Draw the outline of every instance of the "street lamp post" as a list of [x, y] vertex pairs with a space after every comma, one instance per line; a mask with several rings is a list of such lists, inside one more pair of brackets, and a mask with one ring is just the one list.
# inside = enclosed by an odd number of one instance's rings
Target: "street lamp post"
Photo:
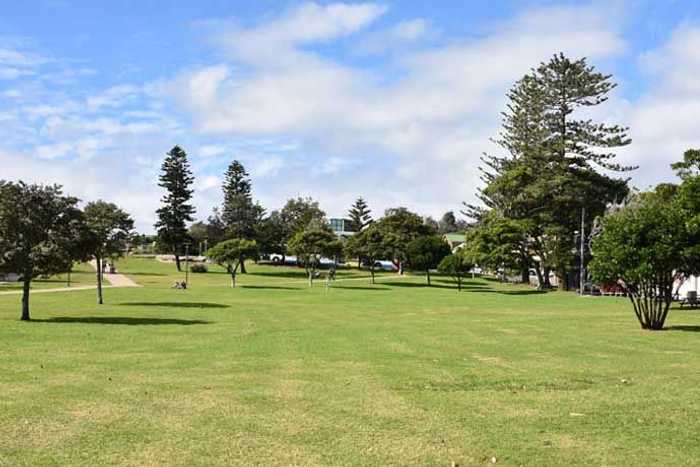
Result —
[[185, 260], [186, 264], [185, 279], [185, 289], [189, 288], [188, 287], [189, 264], [189, 249], [190, 243], [188, 242], [189, 243], [185, 243], [185, 250], [186, 256]]
[[583, 207], [581, 214], [581, 229], [580, 252], [580, 295], [584, 295], [584, 289], [585, 271], [584, 264], [585, 254], [584, 250], [585, 244], [585, 207]]

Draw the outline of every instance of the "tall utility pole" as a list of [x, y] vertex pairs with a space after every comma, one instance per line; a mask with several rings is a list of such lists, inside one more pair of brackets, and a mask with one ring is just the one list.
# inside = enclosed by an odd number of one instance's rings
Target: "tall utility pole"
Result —
[[580, 295], [584, 295], [585, 268], [584, 267], [584, 260], [585, 232], [585, 207], [582, 208], [581, 217], [580, 254]]

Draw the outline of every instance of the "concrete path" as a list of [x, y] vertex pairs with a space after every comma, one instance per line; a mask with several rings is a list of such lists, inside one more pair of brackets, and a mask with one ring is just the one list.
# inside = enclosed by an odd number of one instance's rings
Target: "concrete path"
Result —
[[[125, 275], [116, 273], [113, 274], [105, 272], [102, 277], [107, 280], [111, 286], [116, 287], [143, 287], [139, 284], [138, 284], [131, 279]], [[97, 268], [96, 263], [93, 259], [90, 263], [91, 267], [96, 270]]]

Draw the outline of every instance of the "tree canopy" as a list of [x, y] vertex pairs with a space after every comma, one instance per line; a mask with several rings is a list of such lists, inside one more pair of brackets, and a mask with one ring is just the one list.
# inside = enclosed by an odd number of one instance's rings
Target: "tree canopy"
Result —
[[[567, 285], [567, 272], [571, 270], [576, 259], [572, 246], [584, 212], [584, 230], [590, 232], [594, 218], [603, 214], [607, 204], [623, 199], [628, 194], [627, 179], [611, 177], [597, 169], [623, 173], [634, 168], [617, 164], [614, 149], [630, 144], [626, 127], [597, 123], [580, 113], [605, 102], [615, 85], [609, 75], [599, 73], [583, 59], [572, 60], [561, 54], [542, 64], [517, 82], [508, 94], [508, 104], [503, 116], [502, 129], [496, 141], [505, 155], [488, 155], [483, 158], [482, 179], [485, 185], [478, 195], [484, 206], [467, 206], [466, 213], [483, 226], [491, 222], [503, 224], [505, 219], [522, 232], [516, 243], [510, 235], [505, 237], [505, 249], [513, 258], [505, 263], [518, 264], [525, 281], [530, 267], [536, 268], [541, 286], [549, 287], [549, 270], [556, 271], [560, 286]], [[494, 244], [486, 250], [495, 248], [499, 244]]]
[[404, 263], [409, 260], [408, 245], [416, 237], [434, 234], [435, 230], [430, 226], [425, 224], [423, 218], [403, 207], [386, 209], [385, 216], [375, 223], [381, 231], [384, 239], [385, 251], [389, 259], [393, 261], [398, 268], [402, 274]]
[[98, 303], [103, 304], [102, 276], [103, 261], [107, 258], [111, 258], [122, 255], [126, 248], [127, 241], [135, 224], [129, 215], [115, 204], [99, 200], [87, 204], [84, 209], [86, 223], [92, 238], [90, 252], [95, 257], [96, 267]]
[[345, 246], [346, 255], [352, 257], [357, 257], [360, 263], [366, 264], [370, 271], [370, 280], [373, 285], [375, 282], [375, 264], [377, 261], [385, 258], [387, 254], [387, 247], [384, 235], [380, 227], [376, 224], [372, 224], [348, 240]]
[[335, 260], [342, 252], [343, 245], [329, 229], [325, 229], [317, 226], [313, 226], [309, 228], [296, 233], [289, 242], [288, 249], [297, 256], [297, 260], [303, 263], [309, 279], [309, 285], [313, 286], [314, 279], [322, 258], [327, 258]]
[[87, 260], [89, 255], [89, 236], [83, 213], [77, 207], [78, 199], [63, 195], [62, 188], [58, 185], [47, 186], [26, 184], [22, 182], [8, 182], [0, 180], [0, 272], [13, 272], [19, 274], [23, 283], [22, 309], [21, 320], [30, 320], [29, 295], [31, 281], [36, 277], [53, 275], [69, 270], [74, 262]]
[[264, 214], [264, 209], [260, 205], [253, 202], [251, 190], [251, 182], [248, 174], [242, 164], [238, 160], [233, 160], [225, 173], [223, 186], [224, 200], [221, 212], [221, 218], [227, 230], [227, 234], [232, 237], [253, 239], [256, 235], [258, 226]]
[[410, 260], [411, 267], [414, 269], [423, 270], [426, 274], [427, 284], [431, 286], [430, 270], [436, 268], [443, 258], [450, 254], [450, 250], [449, 246], [440, 236], [434, 235], [425, 235], [414, 238], [407, 246], [407, 250]]
[[695, 262], [695, 258], [686, 257], [686, 249], [694, 246], [694, 238], [688, 231], [682, 211], [668, 191], [658, 191], [636, 195], [628, 205], [604, 218], [601, 233], [592, 240], [593, 259], [590, 264], [590, 270], [594, 279], [604, 284], [620, 284], [627, 294], [642, 328], [653, 330], [662, 329], [672, 302], [674, 282], [681, 277], [689, 262]]
[[474, 266], [463, 253], [460, 251], [444, 257], [437, 267], [439, 273], [450, 276], [455, 282], [459, 291], [461, 291], [464, 277], [471, 271]]
[[365, 200], [360, 196], [351, 207], [348, 212], [348, 216], [350, 220], [350, 227], [351, 231], [358, 232], [362, 231], [366, 227], [373, 222], [370, 210]]
[[157, 211], [158, 220], [155, 226], [157, 230], [159, 244], [169, 249], [175, 257], [177, 269], [180, 270], [180, 258], [182, 246], [188, 241], [187, 223], [192, 221], [195, 210], [194, 206], [190, 203], [193, 192], [192, 185], [194, 180], [186, 152], [178, 146], [174, 146], [167, 154], [161, 168], [161, 174], [159, 178], [159, 186], [165, 189], [166, 193], [161, 200], [161, 206]]
[[225, 267], [231, 276], [231, 287], [236, 288], [236, 276], [239, 267], [246, 258], [253, 258], [257, 255], [258, 249], [256, 242], [253, 240], [239, 238], [235, 238], [220, 242], [207, 251], [206, 256], [214, 262]]

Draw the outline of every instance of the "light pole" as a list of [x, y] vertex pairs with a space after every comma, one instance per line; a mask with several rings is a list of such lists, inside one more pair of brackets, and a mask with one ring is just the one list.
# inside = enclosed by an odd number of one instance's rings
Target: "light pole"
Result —
[[188, 283], [189, 265], [189, 249], [190, 243], [188, 242], [186, 243], [185, 244], [185, 250], [186, 256], [185, 260], [186, 264], [185, 279], [185, 289], [189, 288], [188, 287]]
[[585, 276], [584, 259], [585, 253], [584, 249], [585, 245], [585, 207], [583, 207], [581, 214], [581, 227], [580, 250], [580, 295], [584, 295], [584, 284]]

